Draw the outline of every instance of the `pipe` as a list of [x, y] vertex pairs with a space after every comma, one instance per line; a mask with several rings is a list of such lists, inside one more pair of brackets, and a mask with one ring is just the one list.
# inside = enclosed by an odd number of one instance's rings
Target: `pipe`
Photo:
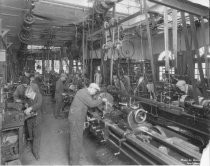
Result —
[[[120, 151], [133, 161], [137, 164], [139, 165], [141, 164], [130, 155], [125, 151], [122, 149], [120, 149]], [[107, 141], [111, 143], [113, 145], [118, 148], [118, 146], [115, 142], [110, 139], [107, 139]]]
[[[139, 156], [144, 160], [150, 164], [148, 165], [156, 165], [157, 163], [152, 162], [151, 159], [150, 159], [144, 155], [140, 153], [135, 149], [127, 143], [126, 142], [122, 142], [123, 146], [124, 145], [132, 151], [137, 155]], [[110, 132], [109, 135], [110, 135], [116, 139], [116, 140], [120, 141], [120, 138], [115, 135], [114, 133]], [[121, 151], [121, 148], [119, 146], [117, 147], [120, 148]]]

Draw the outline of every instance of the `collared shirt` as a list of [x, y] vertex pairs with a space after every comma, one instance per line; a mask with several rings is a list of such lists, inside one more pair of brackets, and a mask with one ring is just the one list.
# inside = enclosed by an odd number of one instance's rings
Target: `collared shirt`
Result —
[[56, 83], [56, 91], [55, 92], [56, 96], [62, 96], [62, 92], [63, 93], [66, 88], [67, 90], [67, 87], [66, 87], [61, 79], [59, 79]]

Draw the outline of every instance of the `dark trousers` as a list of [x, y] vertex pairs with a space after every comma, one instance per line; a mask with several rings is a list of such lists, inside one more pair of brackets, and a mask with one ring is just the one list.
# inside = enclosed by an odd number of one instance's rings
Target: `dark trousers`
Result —
[[62, 96], [56, 96], [55, 100], [56, 98], [56, 105], [54, 110], [54, 114], [55, 118], [59, 116], [61, 116], [61, 111], [63, 104], [63, 100]]
[[73, 119], [75, 120], [70, 120], [69, 123], [70, 134], [68, 135], [70, 136], [69, 143], [69, 155], [70, 165], [77, 165], [79, 164], [80, 156], [82, 152], [83, 142], [83, 132], [84, 122], [83, 122], [79, 120]]
[[31, 118], [30, 118], [26, 120], [27, 124], [28, 131], [29, 135], [29, 138], [33, 139], [32, 140], [32, 152], [35, 157], [38, 157], [39, 155], [40, 146], [41, 134], [41, 126], [40, 122], [38, 123], [36, 118], [38, 117], [33, 117]]

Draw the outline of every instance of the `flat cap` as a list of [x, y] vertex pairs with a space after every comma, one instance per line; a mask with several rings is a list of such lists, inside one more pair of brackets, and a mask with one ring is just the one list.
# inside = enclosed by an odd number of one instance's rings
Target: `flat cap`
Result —
[[95, 83], [92, 83], [88, 86], [91, 88], [93, 88], [99, 91], [100, 91], [100, 89], [99, 85]]

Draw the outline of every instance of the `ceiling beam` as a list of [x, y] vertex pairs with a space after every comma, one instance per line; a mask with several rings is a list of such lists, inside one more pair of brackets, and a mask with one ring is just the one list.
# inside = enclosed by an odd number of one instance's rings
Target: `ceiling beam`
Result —
[[195, 15], [200, 17], [200, 16], [208, 18], [209, 16], [209, 8], [198, 4], [193, 3], [189, 1], [183, 0], [149, 0], [149, 1], [159, 4], [170, 7], [171, 8], [172, 8], [185, 12]]
[[[125, 19], [119, 20], [118, 25], [119, 25], [131, 19], [136, 17], [141, 14], [143, 13], [140, 11], [138, 12], [137, 12], [129, 16], [124, 18]], [[91, 38], [96, 35], [99, 34], [105, 30], [109, 30], [108, 29], [113, 27], [116, 25], [112, 26], [114, 25], [110, 26], [107, 28], [102, 28], [89, 35], [88, 34], [88, 38]]]

